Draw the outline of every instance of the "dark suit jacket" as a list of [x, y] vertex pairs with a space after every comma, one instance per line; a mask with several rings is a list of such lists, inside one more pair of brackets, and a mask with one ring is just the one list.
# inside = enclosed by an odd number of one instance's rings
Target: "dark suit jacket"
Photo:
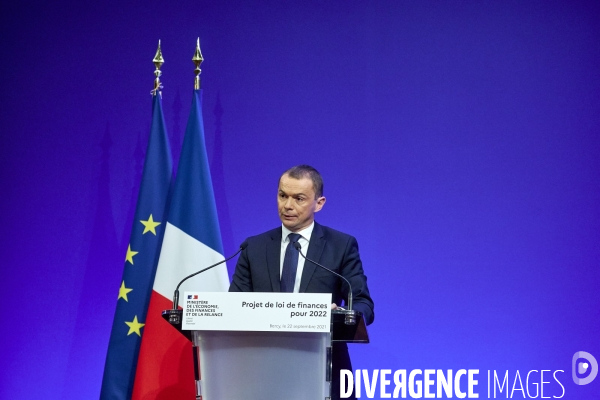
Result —
[[[374, 318], [374, 305], [369, 293], [358, 250], [358, 245], [356, 239], [349, 235], [321, 225], [315, 222], [306, 257], [340, 274], [350, 281], [353, 289], [353, 309], [362, 312], [367, 324], [373, 323]], [[234, 292], [280, 292], [280, 264], [282, 231], [280, 227], [267, 232], [247, 239], [248, 245], [239, 258], [229, 291]], [[332, 293], [333, 302], [339, 305], [347, 299], [348, 288], [344, 282], [334, 275], [318, 267], [309, 261], [305, 261], [299, 291], [301, 293]]]
[[[315, 223], [306, 257], [340, 274], [350, 281], [353, 291], [353, 309], [362, 312], [366, 323], [371, 324], [374, 319], [374, 304], [370, 296], [360, 258], [356, 239], [349, 235]], [[282, 231], [280, 227], [267, 232], [247, 239], [248, 245], [239, 258], [229, 290], [231, 292], [280, 292], [280, 266]], [[347, 300], [348, 285], [339, 278], [308, 261], [305, 261], [299, 289], [299, 293], [332, 293], [333, 302], [340, 305]], [[351, 364], [346, 344], [333, 344], [333, 368], [332, 387], [334, 400], [339, 398], [339, 369], [353, 370]]]

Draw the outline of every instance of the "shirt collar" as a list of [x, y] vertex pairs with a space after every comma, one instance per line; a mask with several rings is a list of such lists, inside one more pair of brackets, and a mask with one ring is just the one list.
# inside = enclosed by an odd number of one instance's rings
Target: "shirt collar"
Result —
[[314, 219], [313, 222], [308, 226], [302, 230], [298, 232], [292, 232], [282, 224], [282, 242], [286, 244], [289, 240], [288, 235], [291, 233], [295, 233], [300, 234], [303, 238], [309, 242], [314, 228]]

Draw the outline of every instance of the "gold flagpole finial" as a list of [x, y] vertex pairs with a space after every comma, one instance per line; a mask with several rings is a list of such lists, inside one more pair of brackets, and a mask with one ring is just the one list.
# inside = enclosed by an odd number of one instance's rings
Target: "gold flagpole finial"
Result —
[[153, 60], [155, 67], [156, 68], [154, 72], [155, 76], [154, 85], [154, 89], [150, 92], [154, 95], [162, 89], [162, 85], [160, 81], [160, 77], [162, 73], [160, 69], [164, 61], [161, 50], [161, 43], [159, 39], [157, 50]]
[[204, 60], [202, 54], [201, 54], [199, 38], [198, 37], [194, 55], [192, 59], [195, 65], [195, 71], [194, 69], [195, 76], [194, 89], [199, 91], [200, 87], [200, 76], [201, 72], [200, 65], [203, 61]]

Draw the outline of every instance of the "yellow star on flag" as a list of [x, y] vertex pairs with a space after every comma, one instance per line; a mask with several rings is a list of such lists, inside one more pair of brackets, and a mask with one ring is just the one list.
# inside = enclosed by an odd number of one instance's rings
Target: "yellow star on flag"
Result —
[[119, 294], [118, 299], [124, 298], [123, 299], [128, 302], [127, 294], [133, 290], [133, 289], [130, 288], [126, 288], [124, 281], [123, 279], [122, 284], [119, 290]]
[[140, 323], [138, 321], [137, 316], [138, 315], [134, 316], [134, 321], [130, 322], [125, 321], [125, 324], [129, 326], [129, 330], [127, 335], [134, 333], [141, 337], [141, 334], [140, 329], [146, 324]]
[[128, 244], [128, 248], [126, 256], [126, 261], [130, 262], [133, 266], [133, 256], [134, 256], [139, 253], [136, 251], [131, 250], [130, 244], [129, 246]]
[[152, 232], [156, 237], [156, 232], [155, 228], [162, 223], [158, 222], [155, 222], [151, 213], [147, 221], [141, 220], [140, 221], [144, 226], [145, 227], [143, 233], [144, 234], [148, 232]]

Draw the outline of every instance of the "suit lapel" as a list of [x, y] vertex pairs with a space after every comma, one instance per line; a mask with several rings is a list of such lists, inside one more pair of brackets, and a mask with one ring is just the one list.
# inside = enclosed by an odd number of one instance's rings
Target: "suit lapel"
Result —
[[[321, 226], [315, 222], [315, 225], [310, 239], [308, 251], [306, 257], [319, 263], [326, 242], [323, 230]], [[305, 292], [317, 266], [308, 260], [305, 260], [302, 276], [299, 289], [300, 294]]]
[[272, 292], [280, 292], [280, 266], [282, 231], [279, 227], [271, 236], [271, 241], [267, 245], [267, 266], [272, 287]]

